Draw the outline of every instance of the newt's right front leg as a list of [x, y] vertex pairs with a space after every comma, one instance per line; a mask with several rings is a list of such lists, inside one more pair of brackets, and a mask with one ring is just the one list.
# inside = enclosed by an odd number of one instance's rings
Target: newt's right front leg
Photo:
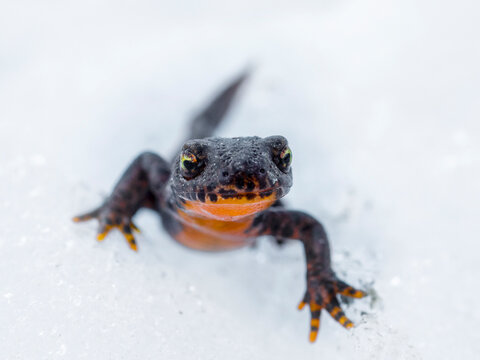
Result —
[[138, 231], [138, 228], [133, 224], [132, 219], [137, 210], [143, 207], [155, 207], [155, 204], [161, 199], [163, 190], [170, 177], [170, 167], [169, 163], [159, 156], [150, 152], [145, 152], [138, 156], [128, 168], [117, 183], [112, 193], [99, 208], [79, 216], [74, 217], [72, 221], [81, 222], [96, 218], [99, 222], [99, 229], [97, 237], [99, 241], [103, 240], [111, 229], [116, 228], [120, 230], [124, 235], [131, 248], [136, 251], [137, 245], [132, 230]]
[[277, 207], [263, 211], [255, 218], [248, 233], [255, 236], [268, 235], [290, 239], [298, 239], [303, 243], [306, 257], [307, 269], [306, 277], [307, 287], [304, 297], [297, 308], [302, 309], [306, 305], [310, 306], [311, 318], [310, 341], [315, 342], [319, 328], [321, 310], [326, 310], [335, 320], [348, 329], [354, 326], [344, 313], [337, 298], [337, 294], [355, 298], [360, 298], [367, 296], [365, 292], [356, 289], [339, 279], [331, 268], [330, 251], [327, 235], [322, 225], [311, 216], [303, 212], [287, 210]]

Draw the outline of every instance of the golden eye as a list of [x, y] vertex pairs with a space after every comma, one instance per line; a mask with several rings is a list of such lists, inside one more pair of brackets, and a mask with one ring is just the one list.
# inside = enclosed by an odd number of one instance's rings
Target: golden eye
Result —
[[280, 154], [280, 158], [282, 163], [285, 168], [288, 168], [290, 165], [292, 161], [292, 153], [291, 149], [288, 146], [284, 148], [284, 149]]
[[198, 162], [196, 156], [188, 152], [184, 152], [181, 156], [180, 164], [182, 169], [188, 172], [194, 170]]

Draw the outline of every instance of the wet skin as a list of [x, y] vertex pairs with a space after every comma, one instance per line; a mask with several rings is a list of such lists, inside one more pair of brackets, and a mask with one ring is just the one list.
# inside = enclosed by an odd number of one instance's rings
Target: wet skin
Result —
[[160, 214], [164, 227], [173, 238], [183, 245], [197, 250], [210, 251], [224, 251], [251, 245], [258, 236], [271, 235], [281, 242], [286, 238], [303, 242], [307, 266], [307, 289], [298, 309], [309, 306], [311, 312], [310, 341], [316, 341], [321, 310], [326, 310], [336, 320], [346, 328], [351, 329], [354, 325], [345, 315], [338, 302], [337, 294], [361, 299], [365, 293], [352, 287], [338, 279], [331, 267], [329, 243], [324, 228], [316, 219], [304, 212], [287, 210], [279, 200], [288, 193], [292, 184], [292, 153], [285, 138], [281, 136], [224, 138], [208, 137], [222, 120], [245, 77], [241, 76], [220, 93], [205, 110], [193, 120], [189, 137], [174, 160], [170, 162], [151, 152], [142, 153], [131, 164], [116, 185], [112, 193], [100, 207], [86, 214], [75, 217], [74, 221], [78, 222], [96, 218], [99, 222], [98, 240], [103, 240], [111, 229], [116, 228], [123, 233], [131, 249], [137, 251], [137, 245], [133, 232], [138, 230], [131, 219], [141, 207], [153, 209]]

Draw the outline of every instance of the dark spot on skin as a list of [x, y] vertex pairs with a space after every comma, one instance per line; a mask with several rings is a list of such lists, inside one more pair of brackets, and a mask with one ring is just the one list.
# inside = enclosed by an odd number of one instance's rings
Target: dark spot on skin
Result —
[[208, 185], [207, 186], [207, 192], [211, 192], [215, 190], [216, 187], [215, 184], [210, 184]]
[[198, 199], [202, 202], [205, 202], [205, 191], [202, 189], [200, 189], [197, 194]]
[[225, 194], [225, 196], [233, 196], [231, 195], [235, 196], [237, 193], [237, 191], [232, 189], [219, 189], [219, 191], [218, 191], [221, 196], [222, 194], [222, 198]]
[[266, 188], [266, 181], [264, 177], [260, 177], [258, 180], [259, 184], [259, 188], [262, 190]]
[[130, 227], [129, 225], [124, 225], [123, 230], [125, 233], [129, 233], [131, 232]]
[[273, 190], [267, 190], [267, 191], [260, 193], [261, 197], [264, 198], [262, 197], [267, 197], [271, 195], [273, 192]]
[[208, 196], [210, 200], [210, 201], [214, 202], [218, 201], [216, 200], [218, 199], [216, 194], [211, 193], [209, 194], [208, 195]]
[[243, 189], [244, 185], [245, 185], [244, 178], [241, 176], [237, 176], [235, 179], [235, 186], [239, 189]]
[[247, 195], [246, 193], [246, 198], [249, 200], [253, 200], [256, 196], [256, 194], [252, 193], [248, 193]]
[[303, 234], [304, 233], [311, 231], [311, 230], [313, 226], [312, 224], [308, 223], [304, 225], [303, 225], [300, 230]]
[[294, 231], [290, 224], [286, 224], [282, 230], [282, 236], [288, 238], [292, 236]]
[[247, 191], [251, 191], [255, 188], [255, 184], [252, 181], [248, 180], [246, 185], [246, 189]]
[[276, 234], [278, 231], [280, 227], [280, 223], [275, 219], [274, 219], [271, 224], [270, 226], [272, 233], [272, 234]]
[[147, 182], [148, 180], [148, 178], [145, 172], [143, 171], [141, 171], [139, 175], [138, 180], [142, 182]]

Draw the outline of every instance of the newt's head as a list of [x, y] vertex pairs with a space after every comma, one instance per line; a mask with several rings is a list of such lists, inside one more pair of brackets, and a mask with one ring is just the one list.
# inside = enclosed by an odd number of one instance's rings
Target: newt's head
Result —
[[174, 164], [172, 178], [172, 189], [188, 210], [196, 212], [200, 215], [221, 220], [231, 220], [256, 213], [269, 207], [288, 192], [292, 184], [292, 174], [290, 166], [292, 159], [292, 154], [286, 139], [281, 136], [272, 136], [267, 138], [253, 137], [219, 138], [210, 138], [186, 141]]

